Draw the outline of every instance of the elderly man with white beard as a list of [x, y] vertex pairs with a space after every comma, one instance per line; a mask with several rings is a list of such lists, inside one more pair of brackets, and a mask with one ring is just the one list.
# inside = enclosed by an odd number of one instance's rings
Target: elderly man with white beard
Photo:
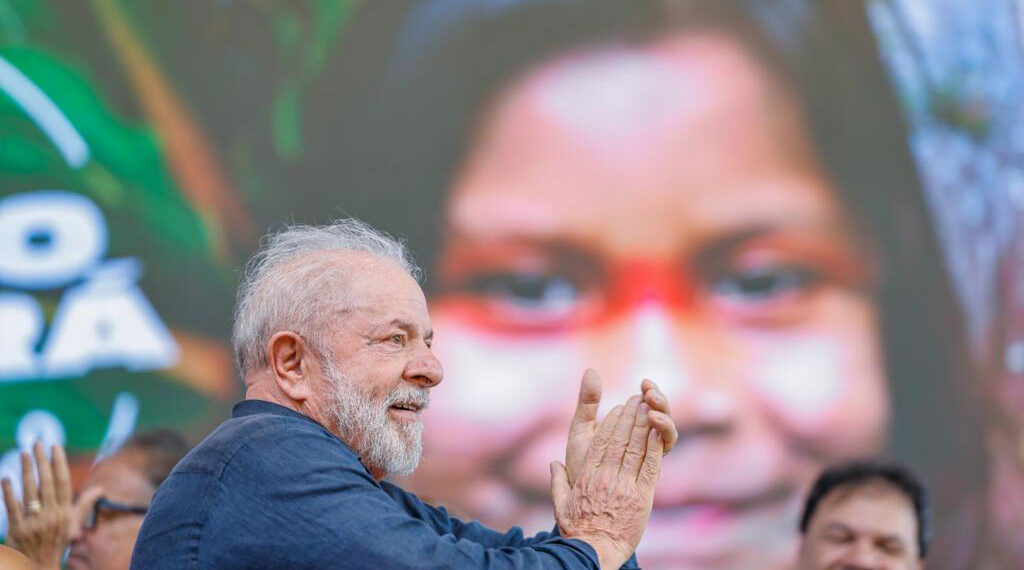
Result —
[[412, 473], [421, 457], [421, 417], [444, 371], [431, 351], [432, 331], [424, 295], [417, 283], [418, 272], [403, 244], [356, 220], [342, 220], [325, 227], [294, 226], [270, 237], [248, 265], [239, 290], [232, 341], [247, 393], [229, 418], [182, 460], [155, 495], [135, 546], [132, 569], [379, 568], [636, 568], [632, 555], [649, 517], [662, 454], [673, 447], [678, 436], [664, 396], [650, 380], [642, 381], [641, 392], [597, 422], [601, 381], [592, 370], [584, 374], [577, 411], [569, 427], [565, 464], [552, 462], [552, 497], [557, 525], [553, 531], [526, 538], [518, 527], [502, 534], [475, 522], [463, 522], [383, 479], [387, 476]]

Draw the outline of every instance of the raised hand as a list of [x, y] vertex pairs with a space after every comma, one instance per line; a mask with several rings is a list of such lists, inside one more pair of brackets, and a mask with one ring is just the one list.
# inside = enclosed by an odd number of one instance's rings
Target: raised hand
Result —
[[62, 447], [52, 446], [52, 460], [47, 460], [42, 443], [37, 442], [32, 448], [38, 473], [38, 486], [34, 474], [32, 458], [26, 453], [21, 454], [23, 502], [19, 502], [14, 494], [10, 480], [5, 478], [1, 483], [10, 526], [8, 534], [9, 542], [42, 569], [59, 569], [73, 526], [71, 480], [67, 460]]
[[[597, 416], [602, 394], [602, 381], [598, 373], [592, 369], [587, 369], [582, 376], [576, 409], [570, 425], [566, 450], [565, 464], [570, 485], [574, 484], [590, 446], [591, 441], [598, 428]], [[673, 448], [678, 438], [677, 430], [670, 413], [668, 399], [653, 381], [645, 379], [641, 384], [643, 402], [648, 405], [648, 420], [657, 429], [663, 443], [665, 454]]]
[[552, 463], [552, 494], [557, 524], [563, 537], [582, 539], [595, 548], [602, 568], [618, 568], [629, 558], [639, 542], [648, 521], [653, 503], [653, 492], [659, 475], [664, 446], [658, 430], [653, 428], [649, 418], [650, 407], [635, 395], [623, 406], [618, 406], [611, 411], [595, 432], [574, 484], [570, 484], [566, 467], [558, 461]]

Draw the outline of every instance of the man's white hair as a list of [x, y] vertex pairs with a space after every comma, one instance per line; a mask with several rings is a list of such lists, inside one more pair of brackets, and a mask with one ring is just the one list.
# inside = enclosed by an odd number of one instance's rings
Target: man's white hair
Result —
[[240, 285], [235, 309], [232, 339], [236, 362], [243, 379], [247, 372], [268, 365], [266, 347], [271, 337], [279, 331], [292, 331], [302, 336], [319, 357], [331, 359], [332, 355], [326, 348], [326, 324], [341, 310], [347, 275], [335, 264], [330, 264], [327, 256], [314, 254], [335, 251], [351, 251], [366, 252], [395, 262], [415, 279], [419, 280], [420, 272], [404, 242], [390, 236], [357, 219], [341, 219], [324, 226], [293, 225], [266, 236], [261, 242], [261, 246], [246, 265]]

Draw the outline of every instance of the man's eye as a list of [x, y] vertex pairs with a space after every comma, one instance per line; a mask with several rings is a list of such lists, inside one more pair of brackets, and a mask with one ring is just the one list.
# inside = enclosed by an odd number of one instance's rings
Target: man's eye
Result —
[[712, 283], [712, 289], [715, 294], [734, 302], [750, 304], [770, 301], [783, 296], [803, 292], [819, 282], [822, 278], [817, 272], [808, 268], [782, 266], [732, 272], [720, 276]]
[[405, 336], [401, 334], [395, 334], [390, 337], [390, 341], [395, 344], [404, 345], [405, 341]]
[[905, 550], [902, 544], [897, 541], [885, 541], [880, 544], [882, 550], [887, 554], [891, 556], [901, 556], [904, 554]]
[[519, 310], [560, 314], [569, 312], [580, 297], [579, 289], [569, 278], [559, 275], [550, 275], [538, 273], [496, 273], [474, 277], [468, 284], [468, 289], [476, 294], [506, 303]]

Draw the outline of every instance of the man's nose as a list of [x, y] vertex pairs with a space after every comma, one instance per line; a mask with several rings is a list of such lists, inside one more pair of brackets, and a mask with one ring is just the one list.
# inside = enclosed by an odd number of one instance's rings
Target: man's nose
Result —
[[437, 385], [443, 380], [444, 374], [442, 365], [430, 348], [423, 344], [417, 351], [413, 358], [407, 363], [403, 377], [407, 381], [415, 383], [426, 388], [431, 388]]
[[79, 541], [84, 537], [85, 530], [81, 524], [71, 524], [68, 540], [72, 543]]

